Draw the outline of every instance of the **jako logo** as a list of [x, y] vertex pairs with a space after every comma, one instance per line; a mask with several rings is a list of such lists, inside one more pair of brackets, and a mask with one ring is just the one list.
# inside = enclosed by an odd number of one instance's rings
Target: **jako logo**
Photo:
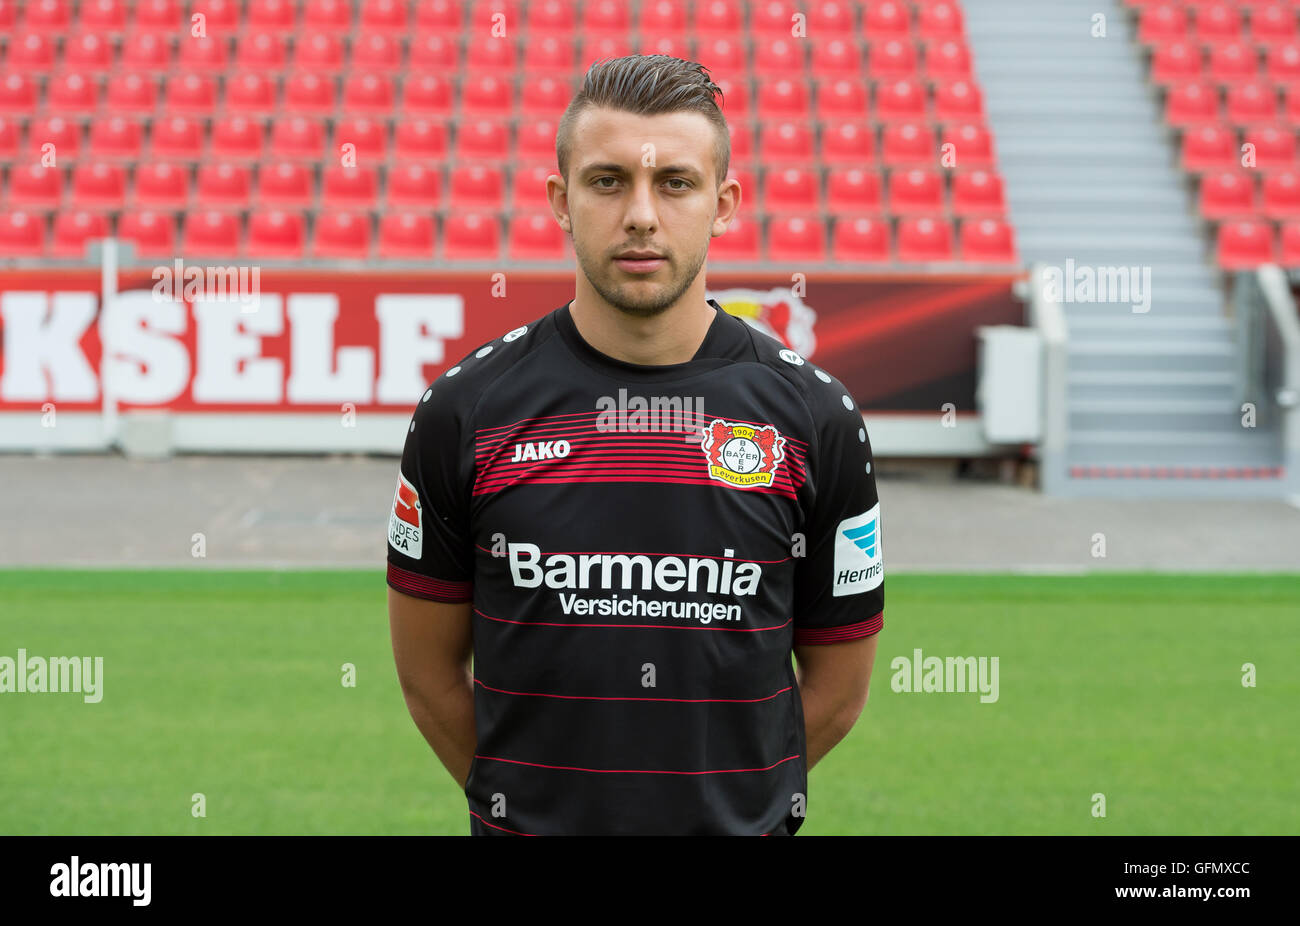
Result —
[[533, 442], [514, 445], [514, 452], [511, 462], [541, 460], [567, 457], [571, 449], [568, 440]]
[[132, 897], [134, 906], [148, 906], [151, 899], [151, 863], [81, 863], [78, 856], [73, 855], [68, 864], [58, 863], [51, 867], [50, 872], [53, 877], [50, 887], [50, 895], [56, 897]]

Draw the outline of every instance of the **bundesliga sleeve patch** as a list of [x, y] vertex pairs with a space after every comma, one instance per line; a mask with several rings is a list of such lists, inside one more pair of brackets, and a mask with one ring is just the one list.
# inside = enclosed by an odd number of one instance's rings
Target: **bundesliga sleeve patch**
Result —
[[396, 489], [393, 508], [390, 518], [388, 534], [389, 543], [396, 551], [414, 559], [420, 559], [422, 555], [421, 507], [417, 491], [399, 470], [399, 481]]
[[880, 586], [883, 581], [883, 570], [879, 516], [879, 502], [861, 515], [842, 520], [836, 530], [834, 552], [834, 573], [833, 596], [837, 597], [867, 592]]

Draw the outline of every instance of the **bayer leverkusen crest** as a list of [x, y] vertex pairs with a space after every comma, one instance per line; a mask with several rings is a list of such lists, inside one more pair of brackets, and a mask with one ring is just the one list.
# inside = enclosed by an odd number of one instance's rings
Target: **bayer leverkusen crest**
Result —
[[783, 459], [783, 447], [785, 440], [773, 426], [757, 427], [714, 419], [706, 429], [701, 447], [706, 457], [710, 477], [737, 487], [768, 486], [772, 484], [777, 467]]

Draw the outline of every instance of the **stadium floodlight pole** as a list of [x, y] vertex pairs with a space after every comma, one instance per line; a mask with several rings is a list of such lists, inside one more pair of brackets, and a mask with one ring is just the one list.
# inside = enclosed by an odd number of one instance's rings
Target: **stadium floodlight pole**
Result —
[[101, 422], [105, 445], [110, 448], [116, 446], [119, 430], [119, 417], [116, 398], [110, 373], [112, 366], [113, 347], [110, 336], [111, 328], [108, 319], [110, 309], [117, 297], [118, 281], [118, 240], [114, 237], [107, 237], [101, 241], [101, 297], [97, 325], [101, 348], [99, 368], [99, 376], [101, 392]]

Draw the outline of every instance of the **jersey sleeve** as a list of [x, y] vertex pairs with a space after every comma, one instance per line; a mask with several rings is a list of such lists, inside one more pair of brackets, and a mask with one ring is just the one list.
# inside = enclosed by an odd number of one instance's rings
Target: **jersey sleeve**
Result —
[[417, 598], [452, 603], [472, 600], [473, 562], [472, 536], [469, 527], [469, 492], [462, 463], [464, 428], [455, 392], [447, 379], [441, 378], [428, 389], [415, 409], [402, 454], [388, 526], [387, 581], [392, 588]]
[[817, 439], [811, 475], [814, 481], [815, 496], [803, 529], [806, 554], [796, 563], [794, 589], [794, 644], [830, 644], [876, 634], [883, 627], [884, 579], [881, 540], [881, 516], [871, 444], [856, 402], [838, 380], [831, 378], [830, 384], [812, 383], [811, 400]]

